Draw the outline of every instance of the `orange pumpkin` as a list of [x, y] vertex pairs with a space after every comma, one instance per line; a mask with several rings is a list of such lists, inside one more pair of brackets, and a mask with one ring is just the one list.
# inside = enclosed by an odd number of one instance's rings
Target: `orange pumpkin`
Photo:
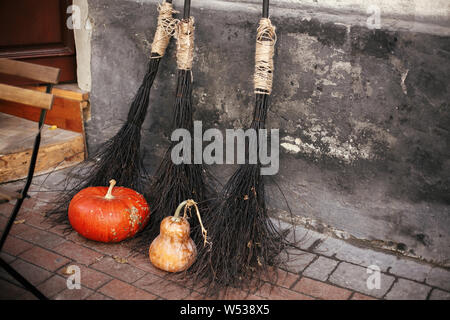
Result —
[[72, 226], [79, 234], [88, 239], [101, 242], [119, 242], [134, 236], [138, 232], [143, 229], [148, 222], [150, 215], [149, 207], [146, 201], [142, 195], [131, 189], [123, 187], [115, 187], [116, 181], [111, 179], [109, 187], [90, 187], [82, 190], [74, 196], [69, 205], [68, 217]]
[[[185, 200], [177, 208], [174, 216], [169, 216], [163, 219], [160, 226], [160, 233], [151, 244], [149, 250], [149, 258], [153, 265], [162, 270], [170, 272], [180, 272], [189, 268], [194, 262], [197, 256], [197, 249], [195, 243], [190, 237], [190, 225], [186, 218], [186, 207], [195, 206], [205, 240], [206, 245], [206, 231], [202, 224], [196, 203], [192, 200]], [[183, 206], [185, 206], [185, 217], [180, 217], [180, 212]]]

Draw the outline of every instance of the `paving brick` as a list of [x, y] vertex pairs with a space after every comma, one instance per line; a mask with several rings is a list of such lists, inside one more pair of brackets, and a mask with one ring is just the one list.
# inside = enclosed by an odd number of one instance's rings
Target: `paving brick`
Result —
[[47, 230], [62, 237], [67, 239], [72, 233], [76, 233], [75, 232], [70, 226], [64, 224], [61, 224], [54, 226]]
[[32, 197], [29, 197], [24, 200], [21, 207], [21, 212], [22, 210], [27, 211], [34, 208], [36, 204], [37, 201], [38, 200]]
[[21, 300], [38, 300], [38, 299], [35, 295], [28, 291], [26, 291], [26, 292], [22, 297], [21, 295]]
[[432, 267], [429, 265], [410, 260], [408, 259], [401, 258], [397, 259], [389, 270], [390, 273], [401, 277], [423, 282], [431, 271]]
[[271, 284], [266, 283], [262, 287], [255, 295], [272, 300], [314, 300], [314, 298], [303, 294], [299, 292], [280, 287], [276, 286], [272, 286]]
[[50, 251], [36, 246], [20, 255], [20, 258], [27, 261], [39, 266], [47, 270], [55, 271], [62, 266], [68, 263], [70, 260]]
[[150, 261], [148, 255], [140, 254], [136, 254], [138, 255], [132, 255], [127, 258], [129, 264], [134, 266], [142, 270], [162, 277], [168, 274], [168, 272], [159, 269], [153, 266], [153, 265]]
[[351, 299], [352, 300], [377, 300], [376, 298], [365, 295], [358, 293], [354, 293], [354, 294]]
[[77, 243], [81, 244], [84, 246], [91, 249], [104, 254], [112, 256], [116, 255], [121, 257], [126, 258], [132, 254], [130, 249], [124, 242], [118, 243], [103, 243], [89, 240], [84, 238], [76, 232], [73, 232], [65, 238]]
[[68, 241], [67, 241], [53, 249], [53, 250], [64, 256], [69, 258], [73, 260], [77, 263], [88, 265], [98, 261], [99, 259], [103, 257], [103, 254], [82, 246], [82, 245], [78, 244]]
[[221, 292], [219, 296], [205, 296], [204, 294], [194, 291], [193, 291], [186, 297], [182, 300], [266, 300], [268, 299], [257, 295], [233, 288], [231, 288], [225, 293]]
[[367, 274], [367, 268], [350, 264], [345, 262], [341, 262], [336, 269], [332, 274], [329, 279], [330, 282], [338, 285], [342, 287], [346, 288], [379, 298], [385, 294], [392, 284], [394, 280], [394, 277], [387, 275], [383, 273], [380, 273], [380, 288], [369, 289], [367, 285], [367, 279], [375, 274]]
[[83, 300], [85, 299], [94, 293], [94, 291], [82, 286], [81, 289], [69, 289], [67, 288], [61, 292], [56, 295], [53, 299], [56, 300]]
[[23, 300], [27, 292], [26, 290], [16, 285], [2, 279], [0, 279], [0, 300]]
[[281, 257], [282, 261], [287, 261], [281, 268], [293, 273], [298, 273], [304, 270], [314, 259], [316, 255], [305, 251], [299, 250], [288, 249], [287, 251], [282, 253]]
[[46, 297], [51, 298], [65, 289], [67, 289], [67, 285], [66, 281], [67, 280], [62, 277], [57, 275], [55, 275], [48, 279], [37, 287]]
[[36, 212], [32, 211], [30, 211], [25, 213], [25, 214], [21, 216], [21, 219], [24, 219], [26, 224], [42, 230], [46, 230], [51, 229], [52, 225], [49, 220], [44, 217], [40, 214]]
[[71, 233], [64, 237], [66, 239], [82, 245], [87, 247], [91, 247], [95, 245], [96, 242], [88, 240], [80, 235], [75, 231], [71, 232]]
[[[46, 175], [42, 175], [34, 177], [32, 186], [34, 191], [39, 194], [38, 199], [44, 199], [49, 200], [48, 194], [53, 195], [59, 194], [51, 190], [55, 190], [62, 189], [70, 186], [65, 185], [69, 181], [66, 181], [67, 177], [70, 173], [73, 168], [74, 167], [70, 167], [54, 171], [50, 174]], [[79, 177], [77, 176], [71, 176], [74, 177]]]
[[0, 216], [3, 216], [5, 218], [9, 218], [9, 217], [11, 214], [14, 207], [14, 205], [10, 203], [3, 203], [1, 204], [0, 205]]
[[444, 269], [435, 267], [430, 272], [426, 279], [426, 283], [427, 283], [450, 292], [450, 271], [448, 271]]
[[311, 279], [304, 277], [302, 277], [298, 283], [291, 289], [317, 298], [331, 300], [345, 300], [349, 298], [351, 294], [351, 291], [321, 282]]
[[433, 289], [432, 293], [431, 294], [429, 299], [432, 300], [450, 300], [450, 292], [443, 291], [438, 289]]
[[17, 235], [17, 237], [35, 244], [48, 249], [52, 249], [60, 245], [67, 240], [47, 231], [41, 230], [34, 228], [30, 227], [26, 230]]
[[[25, 180], [16, 180], [18, 181], [8, 182], [6, 183], [1, 185], [2, 187], [11, 192], [15, 192], [20, 193], [23, 188], [25, 184]], [[14, 199], [9, 202], [13, 204], [17, 201]]]
[[[96, 290], [97, 289], [112, 279], [112, 277], [108, 275], [90, 268], [82, 265], [77, 265], [80, 269], [80, 280], [82, 285], [90, 289]], [[70, 276], [66, 273], [67, 271], [65, 266], [56, 272], [66, 279]]]
[[[20, 285], [7, 271], [2, 268], [0, 268], [0, 278], [7, 281], [15, 284]], [[6, 262], [11, 265], [13, 263]]]
[[[206, 281], [202, 280], [196, 280], [190, 279], [180, 280], [180, 282], [176, 282], [179, 280], [177, 279], [172, 279], [174, 278], [170, 279], [191, 290], [193, 290], [201, 294], [204, 294], [207, 290], [208, 285]], [[167, 279], [168, 276], [166, 274], [165, 278]]]
[[0, 256], [5, 262], [9, 264], [13, 262], [16, 258], [16, 257], [4, 252], [0, 252]]
[[[246, 291], [234, 288], [229, 288], [220, 296], [220, 300], [264, 300], [265, 298], [256, 295]], [[192, 296], [187, 296], [190, 297]]]
[[271, 218], [272, 221], [278, 229], [289, 230], [289, 232], [286, 238], [287, 240], [292, 242], [296, 244], [300, 248], [307, 251], [311, 246], [319, 240], [323, 240], [328, 237], [323, 234], [306, 228], [300, 225], [296, 225], [293, 229], [292, 224], [282, 221], [278, 219]]
[[[214, 297], [206, 296], [204, 294], [194, 291], [192, 291], [190, 295], [183, 299], [184, 300], [218, 300]], [[263, 298], [258, 296], [259, 299], [265, 299]]]
[[307, 277], [322, 281], [326, 281], [333, 270], [334, 270], [338, 263], [338, 261], [321, 256], [305, 269], [302, 274]]
[[111, 300], [113, 299], [102, 294], [96, 292], [96, 293], [93, 294], [87, 297], [86, 300]]
[[101, 271], [113, 277], [124, 281], [130, 283], [134, 282], [141, 278], [145, 275], [145, 272], [129, 264], [123, 264], [116, 262], [113, 258], [109, 257], [105, 257], [98, 262], [91, 265], [91, 268]]
[[329, 237], [322, 242], [314, 251], [314, 252], [329, 256], [335, 256], [337, 259], [366, 267], [372, 265], [378, 266], [382, 272], [386, 272], [388, 268], [394, 265], [396, 258], [394, 255], [387, 254], [383, 252], [376, 251], [369, 248], [361, 248], [350, 244], [342, 240]]
[[116, 279], [114, 279], [102, 287], [97, 291], [103, 294], [114, 299], [121, 300], [156, 300], [158, 297], [155, 295], [146, 291], [124, 282]]
[[37, 213], [42, 216], [46, 216], [45, 215], [49, 210], [54, 208], [54, 202], [49, 200], [44, 200], [46, 201], [40, 201], [36, 202], [35, 207], [32, 209], [31, 210]]
[[6, 218], [2, 216], [0, 216], [0, 230], [2, 234], [5, 229], [9, 219]]
[[33, 245], [27, 242], [17, 238], [13, 236], [8, 236], [4, 244], [3, 251], [14, 256], [17, 256], [23, 252], [33, 247]]
[[164, 279], [152, 274], [148, 274], [133, 284], [137, 287], [143, 289], [161, 297], [165, 299], [172, 300], [178, 300], [183, 299], [190, 295], [191, 292], [192, 291], [171, 281]]
[[427, 297], [431, 289], [431, 287], [408, 280], [404, 279], [398, 279], [398, 281], [394, 283], [394, 285], [385, 297], [386, 299], [391, 300], [425, 300]]
[[298, 274], [293, 273], [280, 269], [276, 269], [272, 271], [270, 275], [263, 274], [261, 278], [264, 281], [276, 284], [278, 286], [284, 287], [289, 289], [300, 277]]
[[16, 236], [21, 234], [25, 232], [29, 232], [30, 230], [34, 230], [34, 228], [26, 224], [14, 224], [11, 228], [9, 235], [11, 235]]
[[10, 265], [25, 278], [34, 285], [38, 285], [47, 279], [51, 277], [52, 273], [46, 270], [27, 262], [20, 259], [17, 259]]
[[[60, 193], [54, 191], [42, 190], [41, 188], [40, 192], [38, 192], [34, 194], [34, 198], [38, 199], [39, 202], [41, 202], [46, 205], [50, 204], [54, 205], [54, 202], [60, 194]], [[48, 187], [48, 185], [47, 185], [43, 187]], [[58, 187], [60, 186], [58, 185], [54, 185]]]

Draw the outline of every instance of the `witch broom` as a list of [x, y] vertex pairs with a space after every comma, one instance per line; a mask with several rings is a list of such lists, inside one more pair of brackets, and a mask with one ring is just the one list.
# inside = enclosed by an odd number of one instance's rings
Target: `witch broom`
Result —
[[[260, 173], [261, 165], [258, 158], [257, 164], [242, 164], [225, 185], [217, 201], [210, 205], [210, 211], [203, 216], [205, 227], [208, 231], [212, 245], [211, 250], [200, 250], [196, 262], [188, 271], [197, 283], [204, 283], [206, 294], [213, 295], [229, 287], [246, 289], [258, 287], [261, 283], [260, 279], [264, 275], [268, 277], [272, 276], [271, 267], [276, 266], [280, 263], [278, 256], [287, 243], [284, 237], [276, 228], [269, 218], [265, 202], [264, 183], [263, 178]], [[259, 129], [264, 129], [269, 105], [269, 98], [272, 88], [274, 47], [276, 40], [275, 28], [268, 17], [268, 0], [264, 0], [263, 17], [260, 21], [257, 31], [255, 62], [254, 87], [256, 96], [256, 100], [251, 127], [258, 133]], [[257, 148], [261, 147], [258, 140]]]
[[141, 130], [148, 108], [150, 91], [156, 76], [161, 59], [165, 52], [176, 26], [176, 20], [173, 16], [172, 0], [167, 0], [158, 7], [159, 12], [157, 27], [152, 45], [151, 56], [144, 79], [133, 100], [126, 121], [116, 135], [103, 144], [97, 153], [73, 169], [65, 181], [66, 191], [56, 202], [56, 207], [49, 212], [48, 216], [55, 218], [56, 222], [68, 222], [67, 213], [68, 206], [74, 195], [83, 189], [92, 186], [107, 186], [110, 179], [114, 178], [120, 186], [130, 188], [142, 194], [148, 181], [148, 176], [144, 167], [140, 149], [141, 135]]
[[[172, 142], [165, 154], [154, 176], [154, 181], [149, 189], [148, 197], [152, 206], [150, 220], [146, 228], [139, 235], [140, 239], [138, 247], [138, 251], [143, 248], [147, 249], [149, 244], [158, 236], [161, 221], [167, 216], [173, 214], [180, 203], [188, 199], [193, 199], [201, 206], [207, 191], [205, 185], [205, 171], [202, 165], [186, 163], [176, 164], [172, 161], [172, 152], [176, 143]], [[190, 16], [190, 0], [184, 0], [184, 18], [179, 21], [176, 34], [177, 40], [177, 66], [178, 70], [175, 107], [173, 125], [173, 129], [187, 129], [192, 134], [193, 126], [192, 83], [192, 67], [194, 48], [194, 18]], [[191, 226], [193, 241], [201, 241], [201, 232], [195, 220]]]

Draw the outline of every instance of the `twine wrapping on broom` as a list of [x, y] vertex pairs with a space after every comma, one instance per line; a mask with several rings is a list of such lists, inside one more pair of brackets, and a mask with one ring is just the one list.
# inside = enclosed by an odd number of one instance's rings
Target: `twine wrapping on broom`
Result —
[[257, 35], [255, 56], [254, 91], [257, 94], [266, 94], [270, 95], [272, 90], [274, 64], [273, 59], [276, 40], [275, 26], [273, 26], [269, 18], [261, 18], [257, 31]]
[[190, 17], [189, 19], [184, 19], [180, 21], [177, 26], [177, 30], [176, 34], [177, 40], [177, 66], [179, 70], [191, 70], [193, 61], [194, 45], [194, 18]]
[[165, 53], [167, 47], [169, 43], [170, 39], [175, 33], [178, 21], [178, 20], [173, 17], [173, 14], [179, 12], [174, 10], [172, 4], [164, 1], [163, 3], [158, 5], [159, 15], [157, 21], [157, 26], [152, 45], [151, 49], [152, 57], [153, 59], [157, 58], [161, 58]]

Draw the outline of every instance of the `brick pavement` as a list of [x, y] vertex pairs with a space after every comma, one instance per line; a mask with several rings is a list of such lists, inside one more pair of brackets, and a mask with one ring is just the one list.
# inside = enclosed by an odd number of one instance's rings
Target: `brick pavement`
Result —
[[[165, 273], [153, 267], [146, 256], [141, 255], [135, 256], [130, 249], [133, 240], [116, 244], [103, 244], [86, 240], [73, 231], [64, 233], [62, 227], [54, 227], [43, 218], [42, 213], [54, 194], [44, 189], [33, 186], [30, 199], [26, 200], [24, 206], [19, 215], [1, 254], [4, 259], [27, 278], [51, 299], [79, 299], [98, 300], [121, 299], [167, 299], [188, 300], [209, 299], [201, 294], [201, 288], [186, 286], [168, 277]], [[257, 291], [250, 294], [234, 289], [229, 290], [222, 299], [272, 299], [310, 300], [317, 299], [348, 300], [395, 299], [439, 299], [450, 300], [450, 270], [419, 261], [367, 248], [360, 248], [342, 240], [328, 237], [306, 229], [302, 231], [307, 235], [300, 244], [301, 250], [291, 250], [288, 256], [289, 260], [283, 269], [274, 270], [278, 275], [276, 283], [267, 282]], [[2, 269], [0, 269], [0, 299], [34, 299], [32, 295], [26, 291]], [[81, 277], [81, 288], [70, 290], [67, 286], [67, 267], [74, 265], [79, 266]], [[380, 279], [379, 288], [368, 288], [367, 279], [375, 273], [368, 273], [367, 266], [376, 265], [380, 271]], [[11, 203], [0, 204], [0, 229], [3, 229], [12, 208]]]

